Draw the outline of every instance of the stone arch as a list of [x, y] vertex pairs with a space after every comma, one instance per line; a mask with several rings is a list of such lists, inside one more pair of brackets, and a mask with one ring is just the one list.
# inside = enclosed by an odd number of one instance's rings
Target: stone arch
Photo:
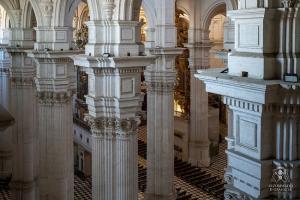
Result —
[[190, 10], [187, 10], [189, 9], [185, 7], [187, 6], [184, 6], [182, 1], [176, 1], [176, 5], [177, 9], [178, 9], [185, 13], [189, 18], [190, 21], [190, 17], [191, 15], [190, 12], [191, 14]]
[[[42, 13], [38, 2], [36, 1], [38, 0], [28, 0], [28, 2], [30, 2], [30, 6], [32, 9], [35, 15], [36, 20], [37, 22], [37, 26], [42, 26], [43, 24], [43, 18], [41, 13]], [[24, 11], [26, 12], [26, 6], [28, 3], [26, 3], [24, 9], [25, 7]]]
[[22, 15], [22, 20], [21, 24], [23, 28], [31, 28], [33, 27], [32, 20], [32, 15], [34, 15], [36, 20], [37, 20], [37, 18], [32, 6], [31, 5], [30, 1], [27, 1], [25, 4]]
[[143, 8], [148, 21], [148, 28], [154, 28], [155, 26], [155, 12], [154, 8], [151, 4], [150, 1], [146, 0], [143, 0], [142, 2], [142, 6]]
[[[59, 0], [55, 2], [54, 6], [53, 17], [52, 21], [54, 26], [63, 26], [72, 27], [72, 22], [74, 14], [75, 11], [78, 6], [82, 0]], [[95, 0], [87, 0], [87, 2], [86, 2], [88, 6], [91, 19], [91, 20], [96, 19], [101, 19], [97, 16], [101, 14], [98, 12], [99, 2]]]
[[11, 10], [15, 9], [15, 6], [11, 3], [9, 2], [11, 1], [4, 0], [0, 0], [0, 5], [3, 7], [7, 14], [12, 27], [15, 27], [16, 26], [16, 22], [11, 11]]
[[224, 14], [226, 17], [226, 13], [227, 5], [225, 1], [215, 1], [212, 5], [211, 4], [205, 13], [204, 13], [203, 17], [202, 26], [204, 30], [209, 30], [209, 28], [211, 21], [213, 17], [219, 14]]

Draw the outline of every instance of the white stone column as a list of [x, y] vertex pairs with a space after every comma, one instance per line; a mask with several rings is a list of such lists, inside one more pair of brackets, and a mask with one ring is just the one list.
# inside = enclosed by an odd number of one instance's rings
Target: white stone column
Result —
[[13, 48], [9, 47], [8, 50], [12, 58], [11, 77], [11, 100], [13, 105], [12, 109], [12, 113], [15, 118], [16, 122], [12, 128], [13, 140], [13, 174], [11, 187], [13, 192], [13, 199], [26, 200], [33, 200], [37, 198], [37, 161], [38, 163], [36, 144], [37, 137], [36, 132], [37, 123], [36, 118], [36, 96], [34, 84], [35, 68], [32, 58], [28, 58], [23, 48]]
[[156, 56], [156, 63], [148, 67], [144, 73], [148, 88], [147, 97], [147, 186], [145, 194], [145, 199], [150, 200], [166, 200], [175, 199], [176, 195], [173, 182], [174, 174], [174, 94], [173, 92], [176, 80], [175, 61], [176, 56], [181, 55], [184, 49], [176, 48], [176, 43], [175, 10], [175, 1], [171, 0], [167, 0], [163, 1], [155, 0], [154, 5], [157, 14], [155, 27], [150, 31], [154, 31], [150, 35], [151, 47], [155, 46], [157, 48], [149, 49], [150, 54]]
[[[150, 54], [157, 56], [156, 64], [148, 67], [144, 74], [145, 76], [148, 88], [147, 97], [148, 98], [147, 103], [147, 187], [145, 195], [145, 199], [165, 200], [174, 199], [176, 196], [173, 183], [174, 171], [174, 89], [176, 76], [175, 67], [175, 57], [182, 53], [182, 49], [170, 48], [168, 49], [154, 49], [150, 50]], [[164, 69], [160, 72], [159, 68]]]
[[[141, 74], [145, 67], [153, 63], [154, 57], [146, 56], [140, 56], [139, 38], [140, 26], [138, 21], [130, 21], [130, 15], [125, 17], [120, 13], [127, 12], [122, 7], [116, 6], [114, 0], [106, 0], [104, 1], [98, 1], [102, 8], [101, 16], [97, 15], [92, 16], [91, 21], [87, 22], [89, 30], [89, 41], [85, 49], [85, 55], [79, 55], [74, 57], [75, 65], [82, 66], [88, 75], [89, 85], [89, 91], [86, 97], [89, 113], [85, 118], [90, 123], [92, 130], [92, 180], [93, 178], [92, 192], [93, 200], [137, 200], [138, 196], [137, 139], [137, 128], [139, 121], [136, 114], [141, 111]], [[114, 13], [115, 8], [118, 12]]]
[[153, 57], [140, 56], [120, 57], [111, 57], [107, 58], [99, 57], [92, 57], [84, 55], [79, 55], [74, 57], [75, 65], [82, 66], [88, 75], [89, 87], [89, 91], [86, 100], [89, 112], [85, 119], [90, 123], [92, 134], [92, 192], [93, 200], [133, 200], [138, 198], [138, 167], [137, 158], [138, 154], [137, 150], [137, 129], [140, 121], [136, 114], [141, 110], [141, 95], [140, 88], [141, 80], [140, 75], [144, 68], [140, 66], [148, 65], [153, 61]]
[[76, 75], [74, 66], [72, 60], [68, 57], [75, 53], [71, 51], [53, 51], [49, 52], [41, 51], [28, 51], [28, 56], [35, 60], [37, 71], [35, 83], [36, 83], [38, 100], [37, 106], [38, 128], [38, 154], [39, 164], [38, 171], [39, 199], [43, 200], [48, 199], [53, 200], [60, 199], [73, 200], [74, 196], [73, 148], [73, 130], [72, 107], [71, 99], [76, 86]]
[[[9, 66], [10, 68], [10, 58], [5, 48], [2, 47], [0, 50], [0, 104], [9, 112], [11, 112], [11, 107], [12, 107], [11, 103], [10, 94], [10, 74], [9, 76], [10, 71]], [[1, 132], [0, 130], [0, 178], [6, 178], [11, 176], [12, 172], [12, 157], [13, 153], [12, 138], [12, 128], [10, 127]]]
[[[197, 73], [197, 70], [206, 70], [209, 66], [209, 52], [211, 45], [209, 41], [204, 42], [200, 43], [188, 44], [184, 45], [189, 49], [190, 55], [189, 61], [190, 75], [190, 85], [191, 89], [190, 94], [191, 103], [190, 116], [190, 124], [189, 147], [189, 162], [196, 166], [202, 166], [207, 167], [211, 164], [210, 155], [210, 141], [208, 136], [209, 132], [208, 125], [208, 93], [206, 92], [204, 83], [193, 76]], [[199, 34], [199, 30], [193, 29], [189, 32], [194, 31]], [[205, 33], [201, 33], [201, 35], [205, 35]]]
[[107, 118], [99, 118], [92, 121], [90, 117], [89, 122], [92, 128], [92, 167], [93, 185], [92, 189], [93, 199], [100, 200], [112, 199], [123, 200], [138, 199], [138, 187], [137, 182], [138, 178], [137, 169], [137, 156], [133, 156], [137, 154], [137, 129], [139, 122], [138, 118], [127, 119]]

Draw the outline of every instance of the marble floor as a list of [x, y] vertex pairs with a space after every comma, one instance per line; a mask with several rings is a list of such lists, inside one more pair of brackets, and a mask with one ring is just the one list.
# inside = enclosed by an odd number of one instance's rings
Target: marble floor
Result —
[[[178, 177], [174, 176], [174, 181], [175, 187], [179, 188], [179, 187], [188, 192], [188, 194], [192, 194], [192, 197], [201, 200], [215, 200], [215, 197], [200, 189], [196, 188]], [[224, 169], [227, 165], [226, 154], [225, 155], [226, 143], [221, 143], [218, 156], [215, 158], [211, 167], [204, 169], [213, 175], [219, 176], [223, 179]], [[91, 178], [87, 178], [84, 180], [82, 180], [78, 177], [76, 175], [74, 179], [75, 183], [75, 189], [74, 200], [91, 200]], [[0, 189], [0, 200], [11, 200], [11, 191], [8, 189]], [[141, 127], [139, 133], [139, 139], [146, 142], [146, 127]], [[146, 160], [139, 156], [139, 164], [146, 167]], [[139, 193], [139, 200], [144, 200], [143, 193]]]

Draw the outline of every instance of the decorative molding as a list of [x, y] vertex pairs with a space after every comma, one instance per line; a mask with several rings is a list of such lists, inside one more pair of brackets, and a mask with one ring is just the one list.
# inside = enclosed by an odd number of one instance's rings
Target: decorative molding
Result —
[[172, 93], [174, 92], [175, 84], [175, 82], [146, 82], [147, 86], [148, 92], [154, 92], [163, 94]]
[[225, 172], [224, 176], [224, 180], [228, 183], [226, 184], [233, 185], [234, 179], [231, 173], [229, 172]]
[[14, 86], [33, 86], [34, 80], [33, 78], [23, 77], [13, 77], [12, 76], [11, 81]]
[[133, 118], [122, 119], [111, 117], [103, 117], [95, 118], [89, 115], [86, 115], [84, 119], [88, 124], [91, 128], [91, 132], [96, 135], [104, 137], [105, 136], [110, 136], [114, 137], [119, 136], [125, 136], [135, 135], [137, 134], [137, 130], [140, 123], [140, 121], [139, 117]]
[[261, 104], [255, 103], [248, 101], [243, 100], [230, 97], [226, 96], [224, 96], [223, 99], [224, 104], [235, 108], [248, 110], [254, 112], [261, 113], [263, 110], [263, 105]]
[[67, 58], [36, 58], [38, 57], [34, 58], [35, 59], [37, 59], [39, 64], [64, 64], [73, 62], [74, 61], [70, 58], [65, 57]]
[[69, 103], [74, 92], [73, 91], [67, 92], [58, 92], [44, 91], [42, 92], [38, 92], [37, 94], [38, 100], [40, 104], [51, 104], [49, 105], [56, 104], [60, 104]]
[[[97, 67], [90, 69], [93, 71], [91, 72], [97, 76], [102, 75], [108, 76], [106, 75], [113, 75], [117, 73], [118, 74], [125, 74], [138, 73], [142, 73], [144, 71], [145, 67], [138, 67], [124, 68], [106, 67], [100, 68]], [[84, 69], [87, 73], [91, 71], [90, 70], [89, 68], [85, 68], [87, 69]]]

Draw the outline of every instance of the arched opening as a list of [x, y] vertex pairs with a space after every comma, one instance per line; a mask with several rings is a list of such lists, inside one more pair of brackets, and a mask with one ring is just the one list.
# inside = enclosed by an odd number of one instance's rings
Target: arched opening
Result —
[[[26, 32], [32, 32], [32, 36], [31, 40], [34, 41], [36, 41], [36, 32], [35, 28], [37, 27], [37, 18], [32, 6], [30, 2], [31, 1], [27, 1], [27, 5], [26, 3], [23, 14], [23, 27], [24, 27]], [[29, 37], [28, 39], [30, 39]]]
[[88, 28], [86, 24], [85, 23], [90, 20], [89, 8], [88, 7], [87, 3], [83, 2], [80, 2], [75, 11], [73, 19], [73, 30], [74, 28], [73, 35], [73, 40], [75, 48], [80, 49], [85, 49], [85, 46], [88, 42]]
[[224, 59], [222, 59], [218, 53], [222, 51], [224, 51], [224, 25], [226, 18], [224, 14], [217, 14], [211, 19], [211, 23], [209, 27], [209, 32], [210, 30], [209, 37], [209, 38], [212, 43], [212, 47], [210, 51], [210, 60], [209, 60], [211, 68], [216, 68], [225, 67]]
[[[178, 56], [176, 59], [177, 79], [176, 77], [177, 82], [176, 89], [175, 87], [174, 102], [174, 111], [175, 111], [174, 115], [178, 117], [187, 118], [188, 118], [190, 106], [189, 91], [190, 90], [189, 83], [190, 81], [189, 64], [188, 60], [189, 56], [189, 50], [185, 49], [182, 55]], [[189, 20], [186, 14], [182, 11], [177, 9], [176, 12], [176, 16], [177, 38], [177, 47], [184, 48], [184, 44], [188, 43]]]
[[[222, 101], [221, 96], [209, 93], [208, 96], [208, 126], [209, 138], [211, 142], [211, 155], [214, 160], [219, 153], [221, 145], [223, 145], [225, 140], [225, 136], [227, 135], [226, 126], [227, 128], [226, 115], [226, 108]], [[226, 18], [226, 5], [222, 5], [217, 7], [210, 19], [209, 32], [209, 38], [212, 46], [209, 53], [209, 66], [212, 68], [224, 68], [226, 64], [225, 59], [226, 55], [221, 53], [224, 52], [224, 25]]]
[[[211, 149], [212, 163], [208, 170], [213, 174], [224, 180], [224, 170], [219, 169], [225, 169], [227, 164], [227, 158], [225, 152], [227, 145], [225, 141], [225, 137], [227, 136], [227, 109], [222, 100], [222, 97], [219, 95], [208, 93], [208, 116], [209, 138], [211, 142]], [[225, 41], [224, 39], [225, 31], [224, 27], [226, 23], [226, 17], [227, 7], [225, 3], [221, 3], [211, 10], [210, 15], [206, 18], [208, 19], [207, 23], [209, 28], [209, 38], [212, 46], [209, 52], [209, 64], [210, 68], [227, 68], [227, 56], [228, 52], [224, 46]]]

